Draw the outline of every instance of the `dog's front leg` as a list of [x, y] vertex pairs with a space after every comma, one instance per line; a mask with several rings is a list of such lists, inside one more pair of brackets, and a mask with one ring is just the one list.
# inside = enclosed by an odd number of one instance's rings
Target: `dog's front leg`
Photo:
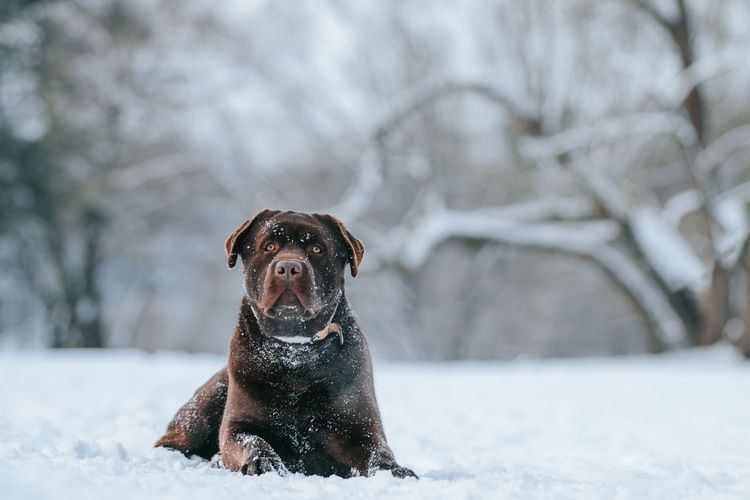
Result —
[[209, 460], [219, 451], [219, 430], [227, 398], [228, 378], [226, 367], [211, 377], [207, 382], [196, 391], [191, 399], [180, 408], [169, 424], [166, 433], [156, 442], [155, 446], [169, 448], [177, 450], [188, 456], [195, 454]]
[[406, 467], [401, 466], [397, 463], [394, 455], [390, 448], [384, 440], [383, 442], [376, 443], [370, 447], [370, 455], [367, 464], [367, 475], [371, 475], [380, 470], [389, 470], [394, 477], [399, 478], [413, 477], [418, 479], [417, 474], [412, 470]]
[[369, 429], [350, 429], [346, 432], [332, 437], [326, 443], [328, 451], [336, 460], [348, 465], [359, 475], [370, 476], [381, 470], [389, 470], [394, 477], [401, 478], [411, 477], [418, 478], [417, 474], [410, 469], [399, 465], [396, 460], [392, 451], [385, 440], [384, 436], [375, 434]]
[[238, 471], [246, 475], [258, 475], [274, 471], [283, 476], [288, 472], [283, 462], [267, 441], [257, 436], [244, 432], [228, 429], [222, 433], [221, 446], [221, 456], [224, 466], [233, 471]]

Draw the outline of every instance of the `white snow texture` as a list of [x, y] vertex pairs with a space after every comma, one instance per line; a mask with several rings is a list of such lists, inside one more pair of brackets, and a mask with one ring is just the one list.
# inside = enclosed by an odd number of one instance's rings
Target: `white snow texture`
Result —
[[504, 363], [413, 364], [376, 364], [376, 385], [386, 433], [400, 463], [416, 470], [422, 479], [398, 480], [383, 471], [374, 477], [352, 479], [266, 475], [248, 478], [166, 450], [150, 448], [178, 407], [225, 361], [220, 357], [126, 351], [104, 352], [3, 353], [0, 357], [0, 498], [6, 499], [109, 499], [370, 498], [693, 499], [750, 498], [750, 468], [748, 464], [750, 409], [750, 365], [741, 363], [728, 348], [719, 347], [667, 356], [577, 361], [545, 361], [527, 360]]

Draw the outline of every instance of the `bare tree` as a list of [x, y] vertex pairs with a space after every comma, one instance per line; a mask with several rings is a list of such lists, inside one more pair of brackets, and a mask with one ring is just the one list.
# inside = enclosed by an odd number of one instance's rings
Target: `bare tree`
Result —
[[[250, 213], [265, 206], [337, 213], [368, 242], [364, 271], [377, 283], [363, 293], [374, 306], [358, 309], [397, 351], [444, 358], [483, 355], [473, 342], [499, 290], [494, 278], [514, 249], [530, 249], [538, 256], [589, 267], [645, 326], [642, 342], [654, 351], [714, 342], [727, 336], [747, 346], [741, 320], [746, 314], [746, 183], [747, 117], [718, 110], [715, 87], [743, 80], [741, 40], [721, 33], [721, 25], [707, 25], [690, 2], [654, 3], [644, 0], [549, 2], [468, 2], [426, 10], [415, 3], [237, 4], [211, 9], [197, 0], [182, 10], [172, 2], [112, 1], [95, 7], [77, 3], [48, 5], [29, 19], [44, 31], [48, 45], [27, 44], [18, 62], [35, 61], [43, 133], [24, 139], [10, 115], [2, 119], [10, 163], [30, 166], [2, 187], [15, 195], [1, 200], [23, 200], [30, 185], [37, 201], [3, 212], [3, 235], [17, 234], [15, 257], [30, 249], [38, 256], [19, 270], [57, 333], [57, 344], [82, 345], [111, 331], [125, 332], [117, 343], [140, 343], [184, 287], [181, 259], [188, 259], [211, 287], [223, 287], [226, 280], [209, 240], [219, 241], [236, 212]], [[449, 312], [416, 297], [437, 284], [460, 296]], [[443, 282], [427, 280], [444, 253], [458, 258], [460, 270]], [[421, 322], [430, 315], [456, 320], [433, 333]], [[555, 302], [565, 301], [564, 287], [557, 286]], [[722, 42], [695, 44], [710, 37]]]

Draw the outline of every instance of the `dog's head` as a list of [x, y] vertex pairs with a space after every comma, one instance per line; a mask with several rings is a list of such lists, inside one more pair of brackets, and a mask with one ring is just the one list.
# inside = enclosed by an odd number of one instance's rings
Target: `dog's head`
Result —
[[263, 210], [253, 218], [246, 221], [228, 238], [225, 245], [229, 268], [234, 266], [239, 255], [244, 265], [244, 285], [246, 295], [260, 313], [269, 318], [285, 320], [303, 320], [315, 317], [324, 307], [337, 301], [343, 291], [345, 266], [349, 264], [352, 276], [356, 275], [364, 254], [364, 245], [347, 230], [341, 221], [329, 215]]

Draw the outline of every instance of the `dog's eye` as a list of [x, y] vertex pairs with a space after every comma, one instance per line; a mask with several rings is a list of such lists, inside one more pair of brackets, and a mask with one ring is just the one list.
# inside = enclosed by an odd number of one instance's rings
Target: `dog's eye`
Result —
[[276, 250], [277, 248], [277, 244], [273, 242], [269, 242], [264, 246], [264, 250], [268, 252], [272, 252]]
[[318, 255], [322, 253], [323, 251], [321, 246], [317, 245], [313, 245], [311, 248], [311, 252]]

